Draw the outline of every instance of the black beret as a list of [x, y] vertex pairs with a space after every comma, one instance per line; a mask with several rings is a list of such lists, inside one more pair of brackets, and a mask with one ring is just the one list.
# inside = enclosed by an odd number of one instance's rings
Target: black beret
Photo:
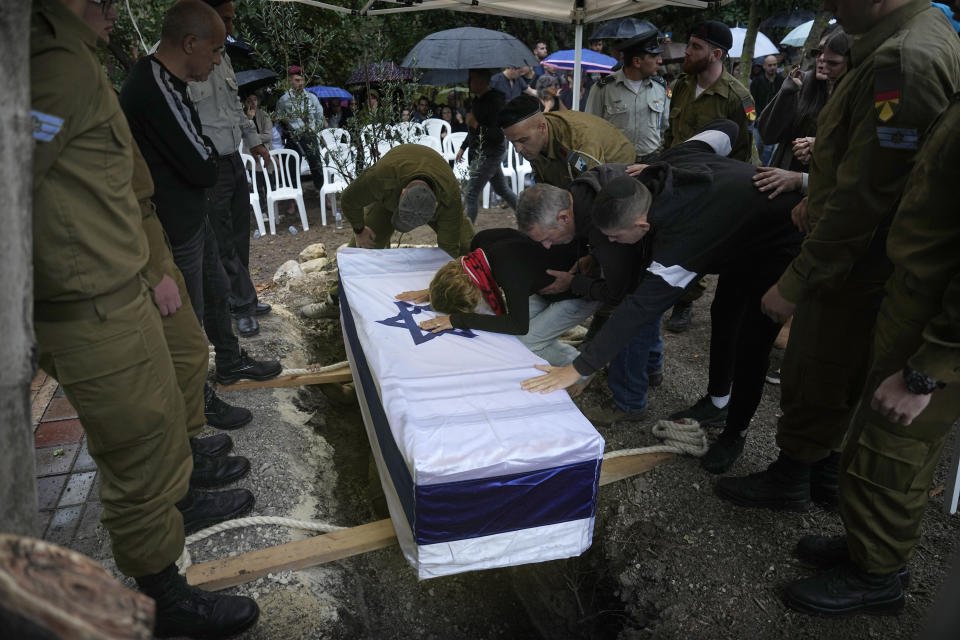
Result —
[[534, 116], [542, 110], [542, 106], [538, 98], [525, 94], [521, 94], [508, 102], [500, 111], [498, 115], [498, 126], [501, 128], [506, 128]]
[[733, 44], [732, 34], [730, 28], [725, 24], [719, 21], [712, 20], [708, 20], [697, 25], [692, 28], [689, 35], [698, 38], [724, 50], [724, 52], [729, 51]]

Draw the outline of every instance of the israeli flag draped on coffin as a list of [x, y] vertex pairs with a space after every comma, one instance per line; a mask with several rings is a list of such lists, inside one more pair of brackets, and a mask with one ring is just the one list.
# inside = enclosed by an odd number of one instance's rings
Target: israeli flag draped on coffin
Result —
[[451, 258], [439, 249], [364, 250], [344, 248], [338, 254], [341, 283], [340, 302], [345, 343], [364, 419], [400, 546], [420, 578], [576, 556], [590, 547], [604, 441], [565, 393], [532, 394], [520, 389], [521, 381], [537, 374], [534, 364], [546, 364], [512, 336], [479, 331], [454, 330], [434, 335], [419, 329], [417, 323], [436, 315], [429, 307], [394, 300], [399, 291], [426, 288], [435, 271]]

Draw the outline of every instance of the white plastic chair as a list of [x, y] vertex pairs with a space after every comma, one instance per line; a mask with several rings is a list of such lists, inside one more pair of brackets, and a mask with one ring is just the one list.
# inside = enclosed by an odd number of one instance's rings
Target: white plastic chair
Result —
[[508, 148], [502, 159], [502, 164], [501, 168], [504, 175], [510, 182], [514, 193], [519, 193], [518, 180], [518, 174], [514, 166], [515, 158], [514, 153], [512, 149], [512, 145], [508, 145]]
[[301, 219], [303, 230], [309, 229], [303, 195], [301, 177], [299, 169], [301, 161], [299, 154], [295, 150], [285, 149], [275, 149], [270, 151], [274, 166], [272, 181], [270, 173], [264, 172], [267, 189], [266, 198], [269, 217], [270, 233], [276, 236], [277, 202], [284, 200], [295, 199]]
[[508, 153], [512, 155], [515, 170], [517, 178], [517, 187], [515, 190], [518, 196], [526, 187], [526, 177], [533, 174], [532, 164], [522, 156], [516, 152], [511, 143]]
[[[441, 142], [452, 133], [452, 126], [446, 121], [439, 118], [428, 118], [423, 121], [422, 125], [426, 134], [435, 138]], [[448, 136], [441, 135], [444, 130]]]
[[355, 165], [352, 148], [344, 144], [340, 144], [327, 148], [324, 152], [324, 183], [320, 191], [321, 207], [321, 223], [326, 226], [326, 203], [327, 195], [331, 195], [333, 210], [337, 209], [336, 196], [349, 185], [349, 175], [356, 173]]
[[442, 146], [442, 142], [438, 139], [428, 135], [424, 135], [412, 140], [413, 143], [428, 147], [432, 149], [442, 156], [444, 155]]
[[256, 177], [256, 162], [253, 156], [245, 154], [241, 154], [241, 159], [243, 163], [249, 188], [249, 194], [250, 206], [252, 207], [259, 231], [261, 237], [266, 234], [264, 225], [263, 214], [260, 203], [260, 197], [258, 185]]
[[343, 144], [349, 145], [351, 142], [351, 138], [350, 134], [346, 129], [338, 128], [327, 128], [320, 131], [320, 136], [326, 146], [329, 147], [336, 145]]
[[450, 134], [443, 139], [443, 156], [450, 162], [454, 162], [459, 149], [467, 135], [467, 132], [458, 132]]

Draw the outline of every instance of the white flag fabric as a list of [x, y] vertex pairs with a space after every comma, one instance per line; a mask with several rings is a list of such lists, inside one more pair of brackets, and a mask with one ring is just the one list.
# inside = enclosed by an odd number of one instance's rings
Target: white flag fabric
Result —
[[520, 390], [520, 382], [539, 373], [533, 365], [546, 364], [512, 336], [472, 330], [454, 330], [436, 334], [420, 330], [417, 323], [436, 315], [427, 304], [417, 305], [393, 299], [401, 291], [426, 288], [436, 269], [451, 259], [440, 249], [405, 249], [383, 250], [342, 249], [338, 256], [341, 281], [341, 317], [345, 342], [367, 430], [402, 550], [421, 578], [575, 556], [587, 549], [591, 542], [604, 440], [563, 391], [542, 395]]

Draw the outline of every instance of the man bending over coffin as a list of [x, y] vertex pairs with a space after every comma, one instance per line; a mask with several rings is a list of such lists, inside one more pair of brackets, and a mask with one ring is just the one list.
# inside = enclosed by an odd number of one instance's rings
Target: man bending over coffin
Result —
[[[555, 280], [548, 270], [566, 270], [576, 261], [575, 246], [571, 244], [549, 250], [532, 241], [517, 230], [501, 228], [481, 231], [472, 240], [470, 253], [443, 266], [436, 273], [427, 290], [402, 292], [396, 298], [416, 302], [430, 302], [434, 310], [443, 315], [423, 321], [419, 326], [434, 333], [454, 328], [473, 329], [516, 335], [526, 347], [555, 366], [569, 365], [579, 354], [576, 348], [557, 340], [568, 330], [588, 318], [599, 304], [564, 293], [557, 295], [536, 295]], [[486, 302], [495, 315], [475, 311], [481, 302]]]
[[759, 302], [766, 288], [797, 253], [801, 236], [791, 223], [790, 212], [800, 199], [795, 195], [769, 200], [751, 188], [752, 165], [718, 155], [701, 141], [691, 141], [664, 152], [655, 163], [643, 169], [636, 180], [625, 176], [610, 181], [598, 194], [592, 213], [594, 225], [613, 243], [636, 244], [649, 235], [650, 248], [644, 272], [635, 290], [623, 300], [607, 323], [573, 363], [565, 367], [537, 366], [548, 374], [526, 380], [521, 387], [529, 391], [545, 393], [571, 385], [609, 362], [639, 329], [650, 323], [683, 295], [684, 288], [696, 277], [709, 273], [720, 273], [717, 296], [726, 289], [727, 304], [738, 305], [738, 323], [731, 323], [730, 338], [735, 354], [731, 400], [726, 429], [707, 455], [717, 459], [736, 458], [742, 450], [744, 433], [761, 397], [770, 349], [780, 327], [761, 312]]

